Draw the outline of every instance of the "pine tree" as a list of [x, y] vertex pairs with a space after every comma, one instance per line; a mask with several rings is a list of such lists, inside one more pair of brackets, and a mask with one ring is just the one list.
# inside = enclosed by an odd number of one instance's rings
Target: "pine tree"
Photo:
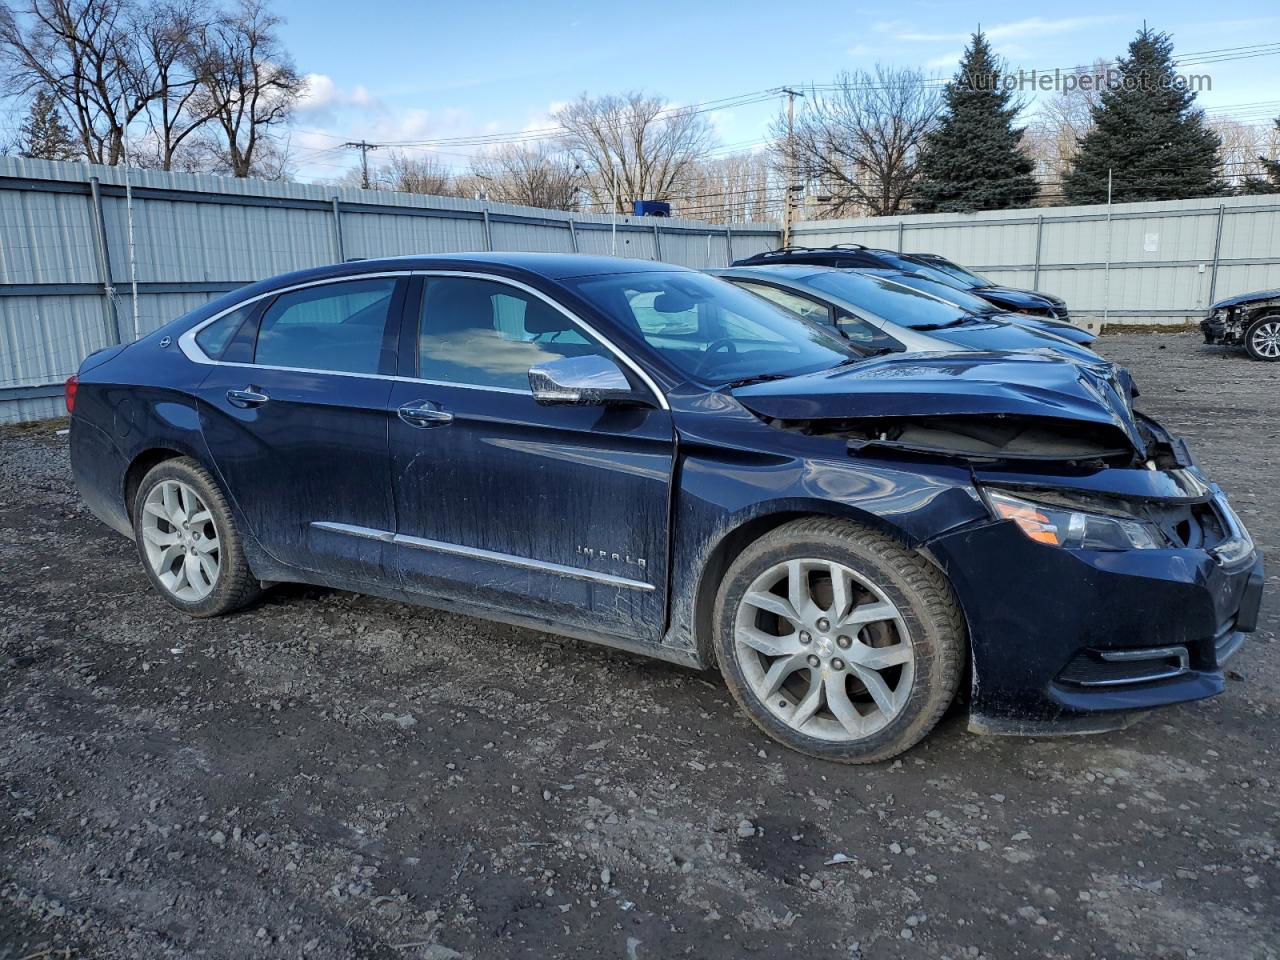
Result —
[[[1273, 160], [1259, 155], [1258, 159], [1263, 170], [1264, 177], [1250, 176], [1240, 184], [1239, 192], [1243, 194], [1267, 194], [1280, 193], [1280, 157]], [[1280, 135], [1280, 118], [1275, 118], [1276, 133]]]
[[1003, 65], [995, 56], [983, 32], [978, 31], [965, 51], [957, 72], [944, 90], [944, 111], [937, 128], [926, 137], [920, 161], [921, 177], [916, 189], [915, 209], [922, 212], [976, 211], [1028, 206], [1035, 198], [1039, 189], [1032, 175], [1034, 163], [1020, 146], [1024, 130], [1013, 125], [1021, 107], [1002, 83]]
[[20, 128], [18, 150], [21, 157], [54, 160], [75, 160], [80, 156], [80, 150], [69, 129], [63, 120], [55, 97], [46, 91], [40, 91], [34, 97], [27, 117]]
[[1220, 137], [1206, 125], [1203, 111], [1195, 106], [1196, 93], [1175, 73], [1170, 36], [1144, 27], [1129, 45], [1128, 56], [1118, 62], [1119, 81], [1103, 92], [1092, 114], [1093, 126], [1083, 138], [1063, 185], [1068, 203], [1079, 204], [1101, 203], [1107, 200], [1108, 170], [1112, 178], [1113, 202], [1170, 200], [1210, 196], [1222, 193], [1226, 186], [1218, 176]]

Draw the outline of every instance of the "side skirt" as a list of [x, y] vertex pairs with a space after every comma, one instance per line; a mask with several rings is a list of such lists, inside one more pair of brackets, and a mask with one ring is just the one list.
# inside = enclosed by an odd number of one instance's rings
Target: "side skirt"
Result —
[[554, 621], [409, 591], [388, 585], [328, 576], [276, 565], [269, 572], [271, 578], [264, 583], [296, 582], [380, 597], [386, 599], [449, 612], [579, 640], [669, 662], [696, 670], [704, 670], [705, 666], [693, 649], [644, 642], [607, 633], [578, 629]]

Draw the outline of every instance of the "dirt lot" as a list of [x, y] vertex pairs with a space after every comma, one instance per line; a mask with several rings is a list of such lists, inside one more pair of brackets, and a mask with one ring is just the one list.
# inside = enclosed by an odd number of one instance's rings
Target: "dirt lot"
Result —
[[[63, 441], [48, 424], [0, 432], [0, 958], [337, 957], [768, 957], [1280, 957], [1280, 694], [1280, 581], [1271, 574], [1261, 627], [1237, 658], [1225, 696], [1153, 715], [1122, 734], [1053, 740], [976, 738], [956, 714], [900, 761], [874, 768], [845, 768], [797, 757], [764, 740], [733, 708], [719, 678], [513, 628], [352, 595], [307, 588], [279, 588], [251, 611], [209, 623], [185, 620], [153, 596], [130, 544], [104, 528], [77, 502]], [[1131, 336], [1104, 339], [1102, 351], [1130, 365], [1144, 391], [1142, 406], [1188, 436], [1209, 473], [1226, 487], [1259, 543], [1280, 562], [1280, 369], [1199, 345], [1191, 336]]]

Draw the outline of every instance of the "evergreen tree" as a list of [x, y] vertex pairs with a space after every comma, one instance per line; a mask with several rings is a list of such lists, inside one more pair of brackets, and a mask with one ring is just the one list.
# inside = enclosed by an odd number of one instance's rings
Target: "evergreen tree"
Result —
[[1032, 175], [1034, 163], [1021, 146], [1024, 130], [1013, 125], [1021, 107], [1002, 83], [1003, 66], [995, 56], [983, 32], [978, 31], [965, 51], [957, 72], [944, 90], [944, 110], [937, 128], [925, 138], [920, 161], [921, 178], [916, 189], [915, 209], [922, 212], [976, 211], [1028, 206], [1035, 198], [1039, 189]]
[[[1240, 184], [1239, 192], [1243, 194], [1267, 194], [1280, 193], [1280, 159], [1269, 159], [1260, 155], [1258, 159], [1263, 169], [1264, 177], [1249, 177]], [[1280, 118], [1276, 118], [1274, 122], [1278, 134], [1280, 134]]]
[[53, 160], [76, 160], [80, 154], [79, 147], [63, 120], [55, 97], [47, 91], [39, 91], [34, 97], [27, 117], [20, 128], [18, 148], [19, 155], [23, 157]]
[[1118, 62], [1119, 81], [1103, 92], [1092, 112], [1093, 127], [1083, 138], [1063, 185], [1068, 203], [1079, 204], [1103, 203], [1107, 200], [1108, 170], [1112, 178], [1112, 200], [1116, 202], [1184, 199], [1222, 194], [1226, 186], [1218, 177], [1220, 137], [1206, 125], [1203, 111], [1194, 106], [1196, 95], [1175, 73], [1170, 36], [1144, 27], [1129, 45], [1128, 56]]

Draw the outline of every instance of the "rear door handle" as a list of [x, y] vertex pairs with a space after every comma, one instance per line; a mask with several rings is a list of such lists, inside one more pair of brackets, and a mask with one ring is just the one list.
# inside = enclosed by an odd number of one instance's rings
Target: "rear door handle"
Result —
[[453, 418], [452, 414], [440, 408], [439, 404], [428, 400], [417, 400], [397, 408], [398, 415], [404, 422], [416, 428], [426, 428], [446, 425], [452, 422]]
[[250, 408], [260, 406], [270, 400], [269, 396], [251, 388], [241, 390], [233, 389], [226, 392], [227, 399], [232, 405], [243, 408]]

